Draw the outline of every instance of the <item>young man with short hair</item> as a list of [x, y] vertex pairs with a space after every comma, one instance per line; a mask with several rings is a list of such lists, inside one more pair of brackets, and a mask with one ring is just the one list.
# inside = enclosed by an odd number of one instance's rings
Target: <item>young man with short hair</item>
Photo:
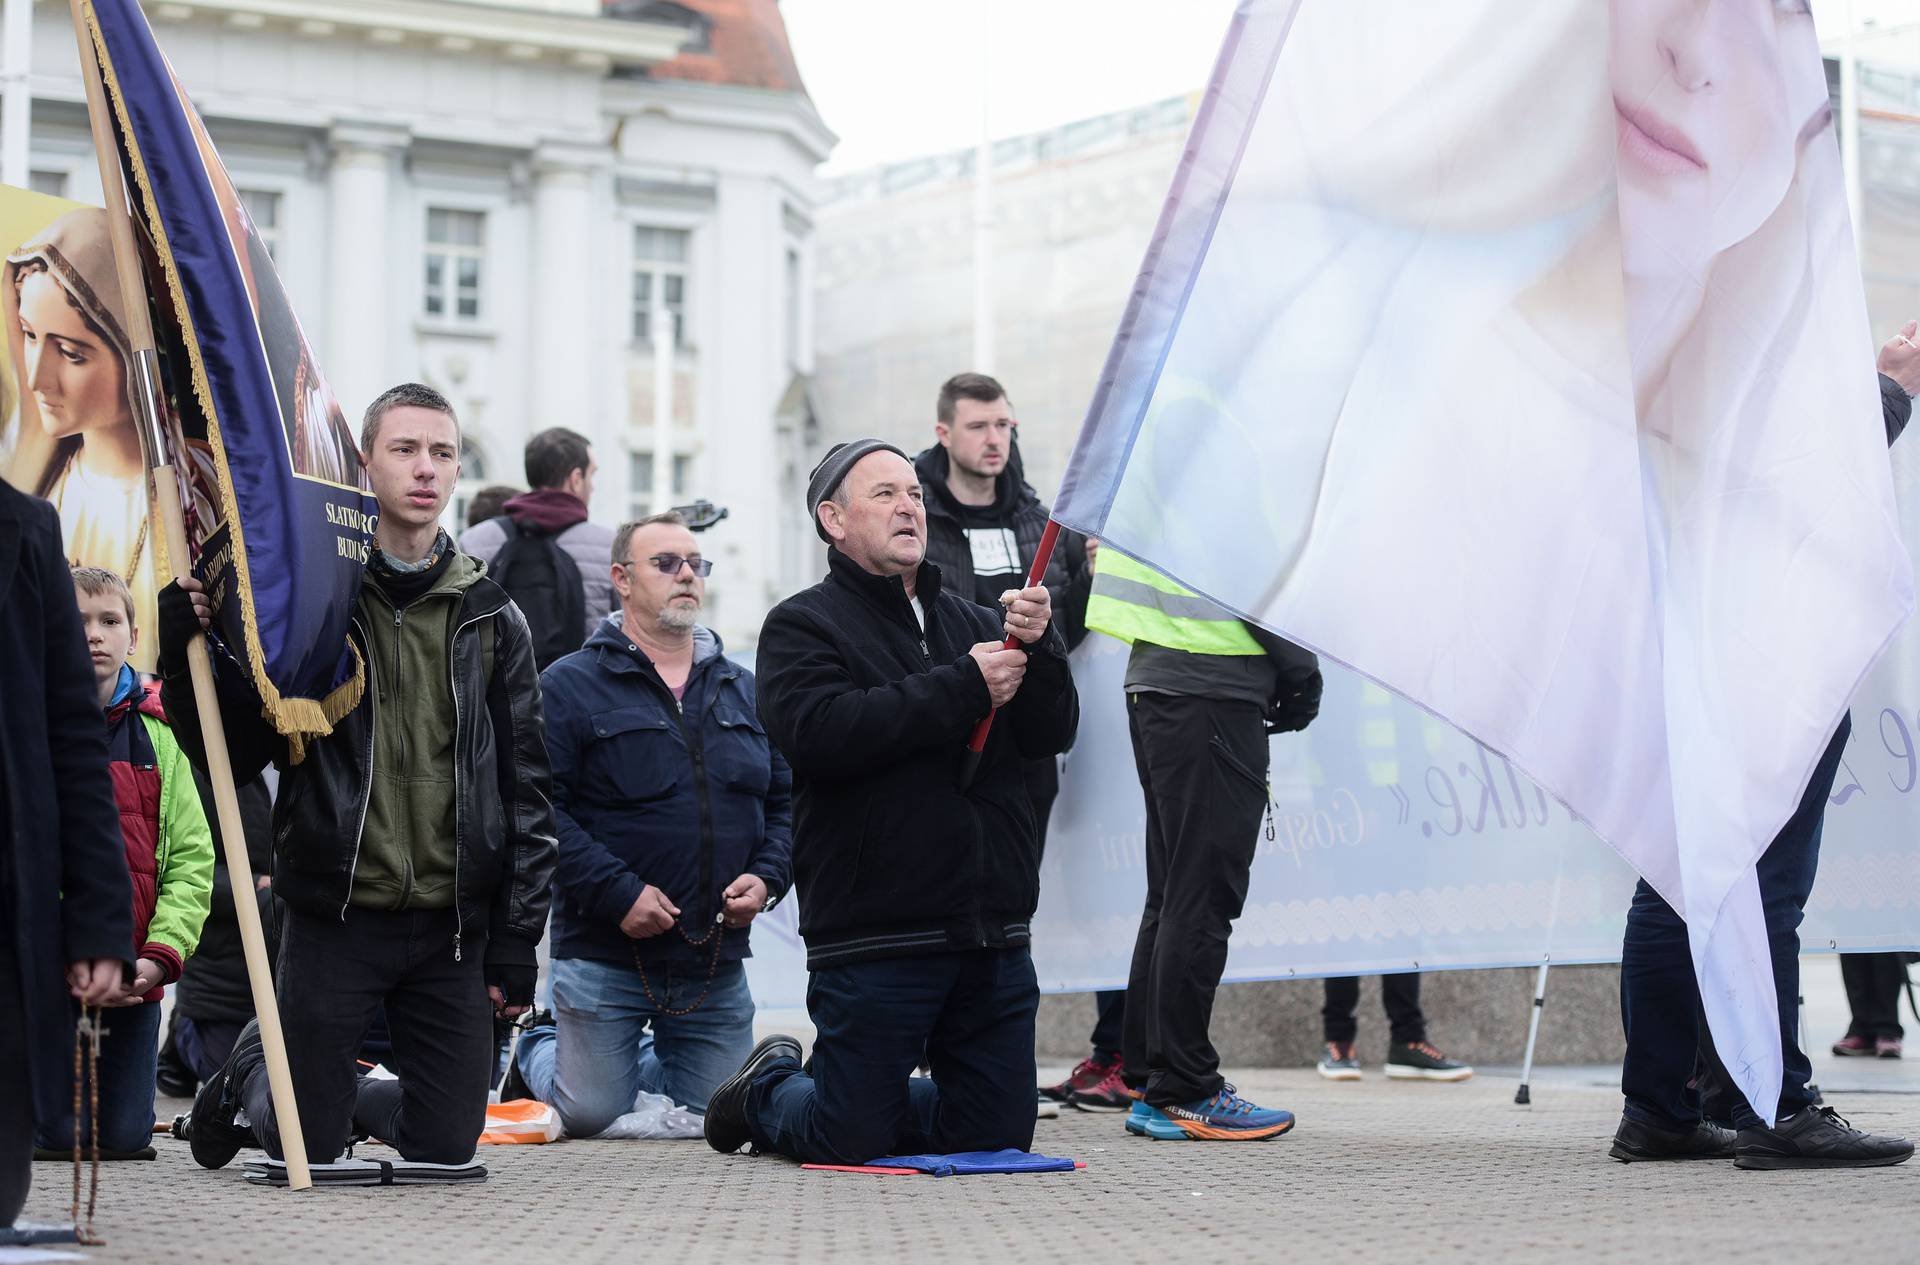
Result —
[[[380, 1137], [411, 1162], [466, 1164], [481, 1132], [494, 1061], [493, 1016], [517, 1016], [532, 1002], [536, 946], [545, 928], [555, 847], [538, 684], [525, 620], [501, 588], [437, 525], [458, 475], [459, 426], [444, 396], [420, 384], [403, 384], [379, 396], [367, 409], [361, 447], [380, 513], [351, 634], [369, 673], [363, 700], [295, 764], [231, 662], [218, 657], [221, 706], [237, 780], [250, 779], [269, 758], [280, 771], [273, 890], [284, 906], [276, 986], [309, 1161], [330, 1163], [354, 1136]], [[188, 1127], [195, 1160], [209, 1168], [226, 1165], [250, 1135], [235, 1119], [242, 1107], [260, 1144], [277, 1157], [280, 1145], [256, 1023], [243, 1032], [224, 1068], [200, 1090]], [[161, 592], [163, 696], [192, 755], [203, 758], [184, 649], [193, 632], [209, 625], [212, 610], [198, 582], [181, 581]], [[401, 1059], [398, 1081], [358, 1079], [354, 1056], [382, 1004]]]

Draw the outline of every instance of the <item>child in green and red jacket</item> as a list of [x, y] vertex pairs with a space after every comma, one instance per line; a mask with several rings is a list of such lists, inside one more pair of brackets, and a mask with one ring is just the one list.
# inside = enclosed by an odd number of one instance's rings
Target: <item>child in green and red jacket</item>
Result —
[[[137, 642], [131, 591], [122, 577], [101, 568], [74, 567], [72, 576], [107, 727], [111, 777], [133, 890], [135, 978], [106, 1008], [99, 1061], [99, 1142], [102, 1158], [150, 1158], [161, 1007], [166, 985], [177, 981], [196, 944], [209, 909], [213, 866], [211, 835], [190, 766], [166, 720], [157, 689], [143, 685], [126, 660]], [[71, 1157], [74, 1124], [70, 1107], [62, 1118], [42, 1121], [36, 1157], [63, 1160]], [[90, 1146], [90, 1125], [82, 1114], [82, 1148]]]

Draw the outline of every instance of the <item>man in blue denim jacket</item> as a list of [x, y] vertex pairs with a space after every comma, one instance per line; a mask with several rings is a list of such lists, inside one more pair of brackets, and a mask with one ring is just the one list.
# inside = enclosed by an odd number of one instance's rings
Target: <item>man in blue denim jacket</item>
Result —
[[624, 525], [613, 540], [612, 580], [620, 605], [580, 650], [557, 661], [541, 675], [559, 842], [553, 921], [553, 1014], [539, 1014], [516, 1051], [501, 1097], [529, 1097], [555, 1105], [570, 1136], [591, 1137], [630, 1109], [641, 1088], [703, 1112], [712, 1088], [740, 1065], [752, 1046], [753, 1007], [743, 968], [752, 920], [786, 893], [791, 881], [791, 773], [757, 719], [754, 675], [723, 655], [719, 638], [698, 622], [710, 566], [680, 514], [668, 512]]

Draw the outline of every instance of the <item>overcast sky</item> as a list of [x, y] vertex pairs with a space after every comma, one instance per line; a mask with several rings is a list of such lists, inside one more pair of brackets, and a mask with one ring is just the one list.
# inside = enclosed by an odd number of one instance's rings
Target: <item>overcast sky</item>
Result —
[[[781, 6], [805, 82], [825, 121], [842, 139], [825, 170], [836, 172], [972, 145], [979, 135], [984, 79], [992, 131], [998, 137], [1021, 134], [1199, 89], [1204, 84], [1235, 0], [785, 0]], [[1916, 0], [1853, 0], [1860, 18], [1901, 11]], [[1838, 25], [1846, 0], [1813, 0], [1822, 31]]]

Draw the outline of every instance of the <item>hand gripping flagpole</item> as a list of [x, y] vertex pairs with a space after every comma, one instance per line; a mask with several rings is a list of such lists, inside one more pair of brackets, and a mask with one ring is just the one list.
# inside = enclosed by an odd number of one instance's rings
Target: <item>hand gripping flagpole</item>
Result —
[[[969, 788], [977, 770], [983, 750], [998, 710], [996, 707], [978, 722], [969, 740], [959, 778], [959, 787], [963, 792]], [[1060, 523], [1049, 518], [1029, 570], [1025, 587], [1030, 588], [1039, 585], [1046, 572], [1060, 532]], [[1024, 644], [1010, 634], [1002, 643], [1002, 650], [1019, 648]]]
[[[69, 0], [79, 51], [80, 63], [132, 356], [133, 395], [150, 474], [154, 508], [164, 532], [168, 558], [176, 579], [189, 577], [191, 565], [178, 486], [163, 437], [157, 357], [145, 285], [102, 74], [88, 19], [90, 0]], [[252, 884], [236, 881], [231, 886], [290, 1189], [306, 1189], [312, 1185], [255, 893]], [[206, 638], [197, 633], [188, 644], [188, 660], [228, 872], [237, 877], [252, 873]]]

